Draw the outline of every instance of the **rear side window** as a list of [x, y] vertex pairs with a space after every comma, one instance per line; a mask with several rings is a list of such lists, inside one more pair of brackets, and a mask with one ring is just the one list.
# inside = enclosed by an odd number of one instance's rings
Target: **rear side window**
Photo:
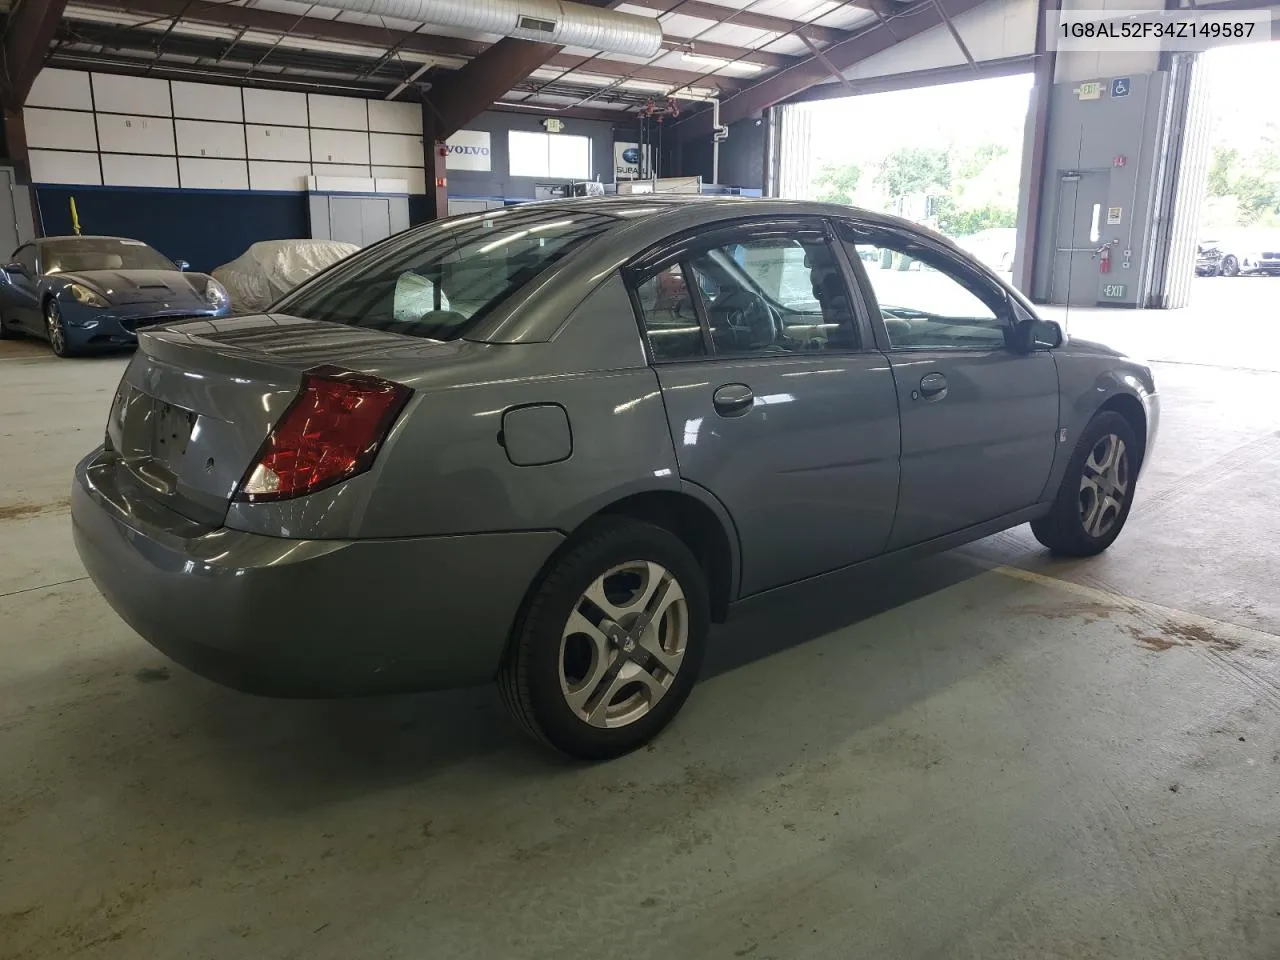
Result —
[[274, 312], [437, 340], [453, 340], [466, 334], [480, 319], [556, 263], [616, 224], [615, 218], [539, 205], [538, 209], [512, 209], [450, 219], [396, 236], [352, 257], [289, 294], [271, 308]]
[[705, 345], [702, 330], [682, 265], [677, 263], [656, 272], [637, 285], [636, 292], [646, 333], [654, 359], [658, 362], [705, 357]]

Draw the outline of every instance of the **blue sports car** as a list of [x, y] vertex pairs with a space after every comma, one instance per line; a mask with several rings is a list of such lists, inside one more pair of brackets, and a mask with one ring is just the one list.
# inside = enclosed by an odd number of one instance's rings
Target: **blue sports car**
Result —
[[136, 343], [136, 331], [141, 327], [182, 318], [225, 316], [230, 309], [226, 290], [210, 276], [185, 272], [186, 263], [174, 263], [141, 241], [111, 237], [69, 236], [35, 240], [20, 246], [0, 273], [0, 339], [27, 332], [48, 339], [56, 356], [66, 357], [98, 347], [120, 346]]

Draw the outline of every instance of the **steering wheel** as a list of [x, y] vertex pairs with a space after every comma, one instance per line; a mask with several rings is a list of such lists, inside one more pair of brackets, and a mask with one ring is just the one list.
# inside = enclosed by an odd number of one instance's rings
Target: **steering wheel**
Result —
[[781, 324], [777, 314], [763, 297], [741, 288], [734, 288], [725, 291], [709, 305], [713, 333], [725, 333], [732, 337], [735, 348], [751, 349], [773, 345], [778, 340]]

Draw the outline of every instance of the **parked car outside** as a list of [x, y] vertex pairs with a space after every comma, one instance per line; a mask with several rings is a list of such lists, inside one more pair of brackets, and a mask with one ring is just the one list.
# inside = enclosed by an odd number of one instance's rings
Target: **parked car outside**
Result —
[[[636, 196], [532, 204], [434, 222], [376, 244], [301, 286], [265, 315], [184, 322], [146, 330], [109, 410], [105, 442], [76, 467], [72, 509], [75, 540], [90, 576], [117, 612], [153, 645], [201, 674], [245, 691], [281, 696], [337, 696], [431, 689], [497, 680], [512, 714], [536, 737], [573, 756], [600, 760], [639, 747], [669, 723], [689, 694], [705, 652], [710, 622], [782, 589], [940, 550], [1028, 521], [1036, 537], [1057, 554], [1086, 557], [1108, 548], [1123, 528], [1158, 427], [1159, 402], [1149, 368], [1095, 342], [1071, 340], [990, 270], [939, 236], [902, 220], [838, 206], [769, 200]], [[878, 249], [923, 262], [928, 271], [882, 269]]]
[[232, 313], [264, 312], [273, 303], [298, 285], [360, 249], [358, 245], [337, 241], [309, 239], [286, 239], [256, 242], [234, 260], [215, 269], [212, 276], [229, 292]]
[[1223, 255], [1216, 240], [1203, 241], [1198, 245], [1195, 271], [1197, 276], [1206, 277], [1218, 276], [1221, 272]]
[[[1215, 249], [1219, 255], [1217, 275], [1228, 277], [1251, 275], [1280, 275], [1280, 235], [1275, 231], [1254, 228], [1223, 232], [1217, 238], [1200, 241], [1200, 249]], [[1200, 263], [1198, 259], [1196, 272], [1200, 273]]]
[[208, 275], [185, 272], [187, 264], [173, 262], [140, 240], [101, 236], [69, 236], [38, 239], [19, 246], [0, 274], [0, 339], [26, 333], [48, 340], [55, 355], [66, 357], [95, 348], [135, 344], [137, 332], [151, 324], [188, 317], [217, 317], [228, 313], [228, 297], [221, 285]]

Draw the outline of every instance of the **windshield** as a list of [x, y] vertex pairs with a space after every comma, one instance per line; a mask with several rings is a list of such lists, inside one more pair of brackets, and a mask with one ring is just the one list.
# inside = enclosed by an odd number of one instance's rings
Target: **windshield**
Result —
[[140, 241], [109, 238], [69, 238], [45, 241], [41, 246], [44, 274], [104, 270], [178, 270], [177, 266], [158, 252]]
[[481, 318], [550, 266], [618, 222], [611, 217], [540, 205], [536, 208], [500, 210], [447, 220], [390, 238], [308, 282], [272, 307], [272, 312], [437, 340], [458, 339]]

